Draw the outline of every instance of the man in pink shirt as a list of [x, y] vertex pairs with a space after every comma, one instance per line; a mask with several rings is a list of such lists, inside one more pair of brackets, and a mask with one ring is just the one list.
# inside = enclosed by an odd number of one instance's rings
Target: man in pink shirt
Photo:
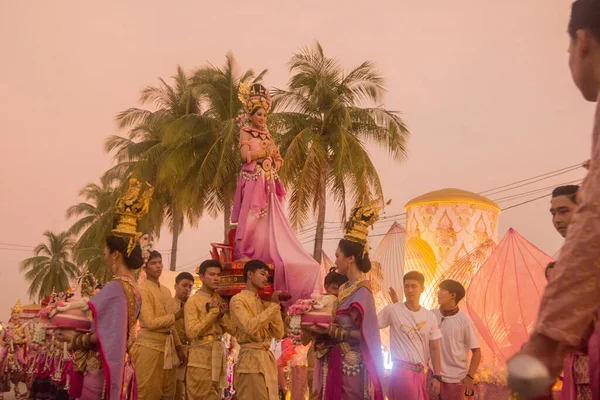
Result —
[[[441, 354], [441, 374], [442, 382], [439, 394], [429, 393], [429, 400], [463, 400], [465, 396], [474, 396], [474, 376], [479, 366], [481, 359], [481, 353], [476, 329], [470, 317], [459, 309], [458, 303], [465, 297], [465, 288], [458, 282], [451, 279], [440, 282], [438, 294], [439, 309], [432, 310], [439, 323], [442, 337], [440, 342]], [[472, 352], [471, 360], [468, 364], [468, 352]], [[431, 369], [428, 375], [428, 379], [432, 379]]]
[[[597, 104], [592, 139], [592, 153], [588, 174], [578, 192], [578, 208], [570, 224], [565, 242], [542, 298], [537, 323], [529, 341], [525, 344], [521, 353], [535, 357], [548, 368], [551, 378], [556, 378], [561, 371], [564, 358], [573, 351], [588, 352], [590, 359], [590, 383], [594, 400], [600, 400], [600, 325], [594, 323], [600, 307], [600, 119], [600, 108]], [[600, 96], [600, 0], [578, 0], [573, 3], [568, 30], [570, 36], [569, 55], [569, 65], [574, 82], [586, 100], [597, 103]]]

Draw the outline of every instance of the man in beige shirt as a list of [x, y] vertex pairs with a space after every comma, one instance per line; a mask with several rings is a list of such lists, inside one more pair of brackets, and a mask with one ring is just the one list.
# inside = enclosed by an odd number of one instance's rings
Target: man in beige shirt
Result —
[[135, 368], [139, 398], [145, 400], [173, 400], [175, 395], [175, 372], [180, 363], [178, 356], [184, 359], [180, 341], [175, 328], [175, 322], [183, 318], [184, 313], [182, 308], [175, 313], [168, 313], [166, 307], [171, 300], [171, 292], [165, 287], [160, 285], [159, 280], [163, 270], [162, 257], [158, 252], [152, 251], [144, 269], [148, 278], [138, 287], [142, 298], [142, 304], [139, 319], [140, 328], [137, 339], [132, 350], [132, 358]]
[[[185, 328], [184, 319], [178, 319], [175, 324], [175, 330], [180, 340], [184, 359], [182, 360], [182, 364], [177, 368], [176, 377], [176, 387], [175, 400], [186, 400], [186, 394], [185, 381], [187, 364], [189, 357], [189, 345], [191, 344], [185, 333]], [[174, 287], [175, 289], [175, 295], [167, 305], [167, 312], [174, 314], [182, 309], [190, 296], [194, 283], [194, 278], [192, 274], [188, 272], [181, 272], [176, 278]]]
[[218, 261], [212, 260], [206, 260], [200, 265], [199, 276], [202, 282], [202, 286], [189, 300], [185, 306], [185, 329], [187, 337], [192, 341], [186, 379], [187, 396], [191, 400], [220, 400], [224, 389], [227, 385], [225, 347], [221, 337], [225, 332], [233, 334], [233, 326], [229, 318], [227, 304], [215, 291], [218, 287], [220, 282], [222, 267]]
[[251, 260], [244, 266], [244, 279], [246, 283], [246, 288], [232, 298], [230, 303], [231, 317], [236, 327], [236, 338], [240, 346], [239, 356], [235, 367], [234, 388], [238, 400], [278, 400], [277, 368], [274, 356], [270, 349], [271, 339], [281, 340], [285, 334], [284, 324], [280, 310], [279, 297], [282, 293], [277, 291], [273, 293], [271, 302], [263, 302], [257, 293], [264, 288], [267, 281], [269, 268], [263, 261]]

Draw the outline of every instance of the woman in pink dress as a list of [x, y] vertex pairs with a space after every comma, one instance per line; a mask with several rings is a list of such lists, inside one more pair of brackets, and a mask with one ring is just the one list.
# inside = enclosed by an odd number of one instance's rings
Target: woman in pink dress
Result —
[[241, 119], [242, 125], [239, 144], [243, 164], [238, 182], [232, 213], [232, 222], [238, 224], [235, 241], [234, 259], [241, 261], [256, 259], [275, 265], [274, 278], [274, 289], [288, 291], [292, 296], [292, 301], [302, 298], [309, 298], [314, 291], [319, 272], [319, 265], [305, 250], [299, 242], [291, 228], [283, 210], [285, 191], [277, 173], [283, 164], [283, 159], [266, 125], [267, 115], [271, 107], [270, 93], [260, 84], [248, 85], [241, 83], [239, 96], [244, 108], [244, 114]]

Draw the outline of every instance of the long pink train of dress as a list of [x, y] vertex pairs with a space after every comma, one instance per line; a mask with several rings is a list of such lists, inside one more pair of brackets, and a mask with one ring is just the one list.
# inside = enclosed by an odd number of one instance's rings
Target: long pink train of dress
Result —
[[[274, 290], [287, 290], [292, 296], [290, 303], [302, 298], [309, 298], [315, 289], [320, 266], [304, 249], [290, 226], [283, 209], [285, 191], [276, 171], [275, 159], [271, 156], [261, 160], [244, 162], [238, 182], [232, 213], [232, 222], [238, 223], [234, 255], [235, 259], [247, 258], [260, 260], [274, 265]], [[253, 136], [248, 142], [240, 143], [240, 146], [248, 146], [251, 152], [264, 150], [272, 139], [268, 131], [260, 131], [249, 128], [243, 129]]]

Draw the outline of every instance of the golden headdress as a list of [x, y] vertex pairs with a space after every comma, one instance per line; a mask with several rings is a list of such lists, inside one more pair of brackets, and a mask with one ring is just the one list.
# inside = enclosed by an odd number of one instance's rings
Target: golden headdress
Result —
[[264, 108], [267, 113], [270, 111], [271, 105], [271, 98], [270, 93], [263, 85], [256, 83], [251, 85], [245, 82], [241, 82], [239, 87], [238, 98], [243, 105], [247, 115], [251, 115], [256, 108]]
[[150, 184], [146, 183], [146, 188], [142, 193], [143, 185], [136, 179], [133, 178], [129, 180], [129, 187], [126, 193], [117, 201], [115, 213], [118, 217], [117, 227], [111, 231], [114, 235], [122, 237], [128, 241], [127, 254], [129, 256], [135, 247], [138, 239], [143, 235], [137, 231], [137, 220], [144, 216], [148, 212], [151, 199], [155, 190]]
[[14, 307], [11, 308], [11, 312], [16, 312], [20, 314], [22, 313], [23, 309], [21, 305], [20, 299], [18, 299]]
[[[368, 231], [379, 218], [379, 213], [384, 207], [382, 199], [376, 199], [365, 204], [357, 206], [352, 210], [350, 218], [346, 225], [346, 234], [344, 235], [344, 239], [361, 244], [364, 246], [367, 251], [367, 241]], [[389, 204], [390, 200], [386, 203]]]

